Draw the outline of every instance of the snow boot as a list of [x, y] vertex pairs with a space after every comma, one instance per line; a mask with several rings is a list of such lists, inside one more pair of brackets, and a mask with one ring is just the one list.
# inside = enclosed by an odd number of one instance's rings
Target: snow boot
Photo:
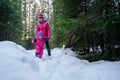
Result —
[[51, 56], [51, 52], [49, 48], [47, 48], [48, 56]]
[[35, 56], [38, 57], [38, 52], [37, 53], [36, 51]]

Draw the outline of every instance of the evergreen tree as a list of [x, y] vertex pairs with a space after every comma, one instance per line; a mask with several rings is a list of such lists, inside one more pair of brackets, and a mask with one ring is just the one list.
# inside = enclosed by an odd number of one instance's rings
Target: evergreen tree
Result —
[[23, 31], [22, 18], [22, 11], [21, 2], [22, 4], [21, 0], [1, 0], [0, 3], [0, 40], [11, 40], [17, 42], [19, 42], [21, 40]]
[[[54, 23], [53, 32], [53, 39], [54, 37], [53, 43], [55, 43], [55, 46], [61, 46], [66, 43], [66, 47], [70, 47], [77, 51], [81, 54], [81, 53], [88, 54], [90, 53], [90, 49], [92, 48], [92, 53], [102, 53], [102, 55], [108, 54], [107, 55], [109, 59], [116, 55], [117, 54], [116, 58], [120, 52], [119, 49], [119, 47], [115, 48], [115, 45], [120, 46], [120, 38], [119, 33], [120, 33], [119, 29], [120, 27], [118, 27], [120, 24], [120, 6], [120, 2], [117, 0], [77, 0], [55, 0], [53, 4], [54, 12], [54, 16], [53, 21], [54, 19], [53, 25]], [[98, 51], [98, 47], [99, 45], [102, 50], [102, 52]]]

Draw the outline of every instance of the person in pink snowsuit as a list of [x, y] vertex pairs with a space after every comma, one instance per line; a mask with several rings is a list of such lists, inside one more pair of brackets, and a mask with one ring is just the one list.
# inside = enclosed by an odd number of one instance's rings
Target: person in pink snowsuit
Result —
[[50, 29], [49, 23], [45, 20], [44, 19], [43, 14], [38, 14], [38, 18], [39, 22], [36, 28], [36, 36], [35, 34], [36, 38], [34, 39], [36, 50], [36, 56], [40, 58], [42, 58], [44, 46], [44, 44], [45, 42], [47, 49], [49, 57], [51, 54], [49, 46], [49, 39], [51, 38]]

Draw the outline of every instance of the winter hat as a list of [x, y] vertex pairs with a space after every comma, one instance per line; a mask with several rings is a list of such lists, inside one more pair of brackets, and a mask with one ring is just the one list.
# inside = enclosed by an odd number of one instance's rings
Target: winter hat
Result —
[[40, 30], [38, 33], [38, 36], [42, 36], [43, 34]]
[[41, 14], [38, 14], [39, 19], [40, 18], [44, 18], [43, 15], [44, 14], [39, 13]]

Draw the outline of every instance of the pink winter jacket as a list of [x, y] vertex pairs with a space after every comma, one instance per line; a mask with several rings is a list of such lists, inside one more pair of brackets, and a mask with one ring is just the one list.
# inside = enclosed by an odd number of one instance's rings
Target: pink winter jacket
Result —
[[43, 21], [45, 22], [39, 23], [38, 24], [36, 28], [36, 38], [40, 37], [38, 36], [38, 32], [41, 31], [43, 35], [44, 40], [49, 40], [51, 37], [50, 31], [50, 27], [47, 21]]

